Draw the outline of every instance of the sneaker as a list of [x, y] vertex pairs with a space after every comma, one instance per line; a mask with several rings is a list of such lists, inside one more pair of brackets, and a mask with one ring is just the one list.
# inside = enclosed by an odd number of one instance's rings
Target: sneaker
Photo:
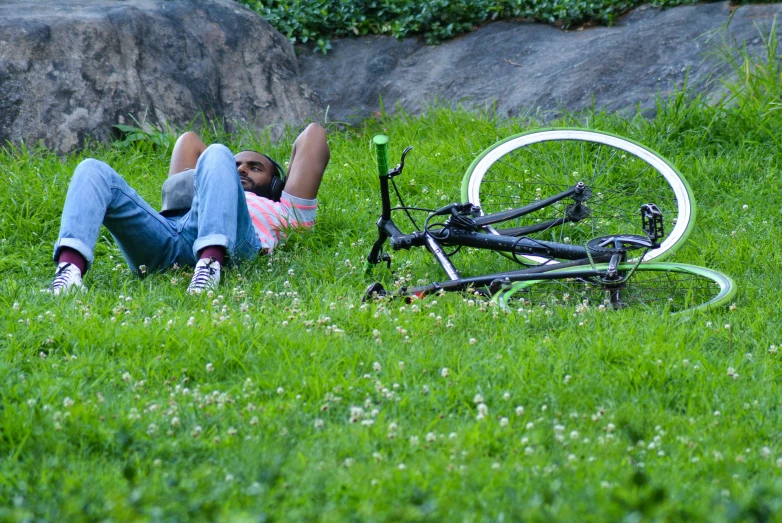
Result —
[[83, 287], [82, 282], [82, 275], [80, 270], [77, 266], [67, 262], [63, 262], [58, 265], [53, 281], [48, 290], [56, 296], [70, 292], [75, 290], [79, 290]]
[[220, 276], [221, 266], [219, 262], [213, 258], [205, 258], [198, 261], [194, 274], [187, 290], [188, 294], [199, 294], [207, 290], [213, 290], [217, 288], [220, 280]]

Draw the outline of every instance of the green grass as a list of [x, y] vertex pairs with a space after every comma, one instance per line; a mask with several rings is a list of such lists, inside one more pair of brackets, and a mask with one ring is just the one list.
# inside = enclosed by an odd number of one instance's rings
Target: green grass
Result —
[[[127, 269], [107, 233], [99, 242], [86, 293], [54, 300], [40, 293], [54, 273], [50, 258], [69, 177], [80, 160], [90, 155], [112, 163], [147, 200], [157, 204], [173, 140], [139, 139], [124, 147], [97, 146], [63, 158], [34, 147], [7, 148], [0, 156], [0, 310], [0, 520], [179, 520], [472, 521], [565, 520], [765, 520], [782, 510], [780, 415], [780, 274], [782, 122], [777, 113], [781, 88], [775, 48], [769, 48], [770, 60], [751, 62], [745, 83], [731, 83], [731, 99], [708, 104], [685, 93], [661, 102], [654, 120], [590, 113], [566, 116], [555, 125], [582, 125], [621, 134], [652, 147], [673, 161], [693, 185], [700, 211], [698, 227], [674, 260], [705, 265], [732, 275], [741, 289], [734, 308], [682, 317], [629, 310], [605, 313], [562, 308], [550, 314], [506, 314], [457, 294], [427, 299], [413, 306], [400, 303], [361, 305], [361, 290], [375, 277], [392, 287], [394, 276], [382, 268], [368, 278], [360, 267], [372, 240], [379, 204], [369, 139], [378, 131], [390, 135], [392, 162], [407, 144], [416, 145], [401, 182], [409, 203], [428, 206], [458, 199], [461, 174], [479, 152], [502, 137], [540, 125], [532, 119], [500, 120], [491, 115], [434, 108], [420, 118], [400, 113], [349, 130], [331, 130], [332, 159], [320, 197], [319, 222], [313, 233], [296, 234], [272, 256], [227, 272], [217, 296], [187, 297], [188, 268], [136, 279]], [[424, 252], [394, 254], [396, 278], [440, 279], [439, 269]], [[285, 143], [271, 145], [249, 133], [226, 135], [213, 128], [203, 135], [236, 148], [262, 148], [281, 158], [290, 153]], [[469, 274], [510, 266], [502, 257], [469, 251], [456, 257], [456, 264]], [[480, 400], [488, 406], [488, 415], [478, 420]]]

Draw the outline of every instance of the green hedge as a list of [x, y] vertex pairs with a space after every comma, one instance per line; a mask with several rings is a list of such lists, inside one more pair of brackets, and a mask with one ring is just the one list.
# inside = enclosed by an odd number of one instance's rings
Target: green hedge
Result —
[[[409, 35], [423, 35], [427, 42], [433, 44], [472, 30], [478, 25], [500, 18], [518, 18], [556, 24], [565, 27], [588, 22], [611, 25], [623, 12], [643, 3], [636, 0], [382, 0], [236, 0], [256, 11], [293, 42], [314, 42], [317, 49], [325, 53], [330, 47], [329, 38], [368, 34], [388, 34], [400, 38]], [[651, 3], [657, 6], [670, 6], [684, 4], [694, 4], [696, 0], [656, 0]]]

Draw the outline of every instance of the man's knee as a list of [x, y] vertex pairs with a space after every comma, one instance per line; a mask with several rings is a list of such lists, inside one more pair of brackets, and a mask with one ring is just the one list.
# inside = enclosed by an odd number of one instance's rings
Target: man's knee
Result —
[[236, 167], [236, 162], [233, 153], [225, 145], [219, 144], [211, 144], [204, 152], [198, 160], [197, 166], [195, 172], [196, 186], [200, 186], [207, 181], [220, 184], [230, 183], [234, 182], [239, 185], [239, 179]]
[[74, 172], [71, 183], [79, 182], [85, 180], [102, 182], [111, 185], [115, 177], [119, 178], [116, 172], [106, 163], [92, 158], [88, 158], [79, 163]]
[[206, 149], [199, 159], [199, 162], [206, 161], [229, 161], [235, 165], [234, 155], [229, 148], [221, 144], [212, 144], [206, 148]]

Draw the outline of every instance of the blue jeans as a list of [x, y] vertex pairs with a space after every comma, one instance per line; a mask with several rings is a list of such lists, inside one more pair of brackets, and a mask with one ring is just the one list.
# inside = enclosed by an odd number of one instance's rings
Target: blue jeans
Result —
[[192, 266], [196, 264], [199, 251], [208, 246], [222, 246], [233, 263], [252, 259], [259, 252], [261, 245], [251, 221], [244, 194], [237, 171], [234, 156], [226, 146], [214, 144], [208, 147], [199, 158], [195, 171], [195, 193], [190, 211], [183, 215], [174, 217], [164, 217], [143, 200], [110, 166], [93, 158], [80, 163], [71, 179], [64, 207], [59, 235], [54, 250], [54, 261], [58, 260], [61, 248], [67, 247], [78, 251], [87, 261], [89, 268], [94, 260], [94, 249], [102, 223], [110, 231], [131, 269], [137, 272], [143, 264], [148, 271], [162, 270], [175, 264]]

